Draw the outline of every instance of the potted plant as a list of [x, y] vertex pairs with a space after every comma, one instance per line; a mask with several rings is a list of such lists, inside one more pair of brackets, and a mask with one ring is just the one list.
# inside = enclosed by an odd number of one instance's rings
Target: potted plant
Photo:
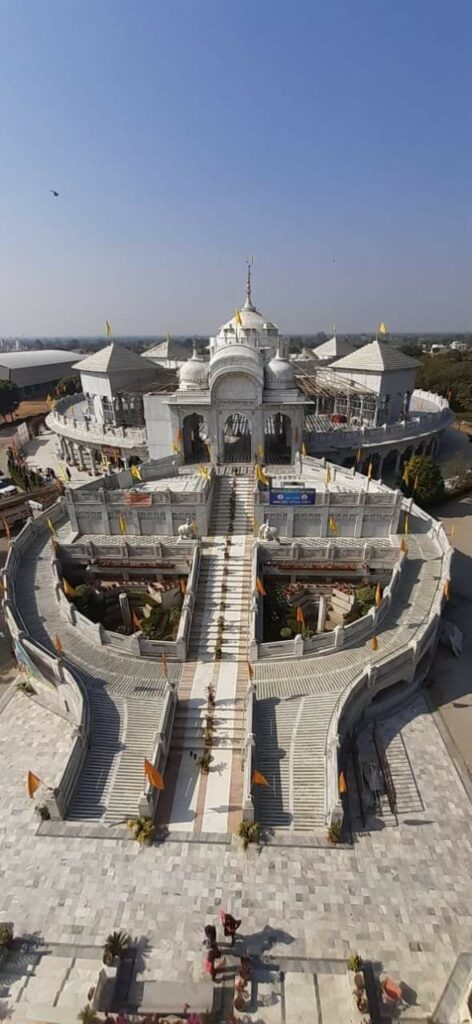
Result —
[[11, 922], [0, 922], [0, 949], [9, 949], [13, 942], [14, 935], [14, 931], [13, 926]]
[[133, 838], [141, 845], [148, 845], [151, 843], [154, 831], [154, 825], [152, 820], [149, 816], [141, 815], [136, 819], [130, 819], [127, 823], [127, 827], [133, 834]]
[[209, 751], [210, 750], [205, 750], [197, 762], [201, 770], [202, 774], [209, 774], [211, 764], [213, 760], [213, 757]]
[[77, 1018], [82, 1024], [99, 1024], [99, 1020], [94, 1010], [90, 1004], [86, 1004], [78, 1013]]
[[103, 946], [103, 962], [110, 966], [116, 957], [121, 957], [124, 951], [128, 947], [130, 940], [130, 936], [124, 931], [115, 930], [115, 931], [109, 934]]
[[36, 692], [34, 688], [28, 680], [22, 680], [16, 685], [16, 689], [20, 692], [24, 693], [25, 695], [32, 696], [36, 694]]
[[52, 819], [51, 817], [49, 809], [45, 803], [35, 805], [34, 811], [43, 821]]
[[334, 821], [329, 825], [327, 833], [328, 840], [332, 845], [338, 844], [341, 840], [341, 834], [342, 828], [339, 822]]
[[243, 849], [246, 850], [250, 844], [258, 842], [260, 835], [260, 825], [256, 822], [251, 822], [245, 819], [243, 819], [238, 826], [237, 833], [242, 842]]
[[362, 959], [359, 954], [350, 954], [347, 960], [347, 966], [349, 971], [355, 972], [359, 972], [362, 968], [363, 963]]

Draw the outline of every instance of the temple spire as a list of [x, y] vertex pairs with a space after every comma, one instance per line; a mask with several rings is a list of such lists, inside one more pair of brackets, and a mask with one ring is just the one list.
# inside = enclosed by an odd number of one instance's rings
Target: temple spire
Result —
[[253, 256], [247, 259], [247, 269], [246, 292], [246, 299], [244, 305], [244, 309], [254, 310], [255, 308], [252, 302], [252, 294], [251, 271], [253, 260]]

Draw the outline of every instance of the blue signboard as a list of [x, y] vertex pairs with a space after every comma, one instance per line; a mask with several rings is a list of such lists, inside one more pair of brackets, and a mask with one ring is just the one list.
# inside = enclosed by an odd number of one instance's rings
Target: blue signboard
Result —
[[299, 505], [306, 506], [315, 504], [316, 491], [313, 489], [292, 488], [288, 489], [271, 489], [270, 494], [270, 505]]

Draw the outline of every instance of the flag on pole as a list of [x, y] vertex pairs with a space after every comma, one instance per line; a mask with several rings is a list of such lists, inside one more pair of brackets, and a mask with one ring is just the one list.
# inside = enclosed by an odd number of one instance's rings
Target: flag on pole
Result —
[[174, 441], [172, 446], [173, 448], [173, 452], [176, 454], [181, 455], [182, 453], [182, 449], [180, 444], [178, 441]]
[[339, 794], [343, 794], [347, 793], [347, 784], [346, 777], [344, 771], [339, 772]]
[[151, 785], [160, 790], [164, 790], [165, 787], [163, 778], [161, 774], [148, 759], [144, 759], [144, 773]]
[[9, 524], [5, 517], [2, 517], [2, 521], [6, 536], [9, 539], [11, 535], [11, 529]]
[[241, 314], [239, 309], [237, 309], [235, 313], [235, 316], [236, 322], [238, 326], [242, 326], [242, 319]]
[[120, 532], [122, 535], [126, 535], [127, 532], [126, 521], [123, 515], [120, 514], [118, 523]]
[[301, 454], [303, 458], [307, 457], [307, 452], [305, 443], [303, 442], [301, 446]]
[[50, 518], [47, 518], [47, 526], [51, 533], [54, 535], [56, 534], [56, 530]]
[[360, 447], [357, 451], [356, 456], [356, 463], [358, 463], [361, 461], [362, 455], [362, 450]]
[[187, 581], [184, 579], [180, 579], [179, 583], [179, 587], [182, 594], [183, 595], [185, 595], [187, 590]]
[[135, 610], [133, 609], [131, 614], [133, 626], [134, 626], [135, 630], [139, 631], [141, 628], [141, 621], [138, 616]]
[[76, 591], [74, 587], [68, 582], [66, 578], [63, 578], [62, 583], [63, 581], [63, 589], [66, 596], [72, 599], [76, 596]]
[[41, 780], [37, 775], [30, 771], [28, 771], [27, 778], [27, 789], [29, 797], [33, 799], [34, 795], [41, 784]]
[[303, 611], [301, 607], [297, 605], [296, 614], [296, 622], [302, 625], [303, 627], [305, 624], [305, 619]]
[[162, 653], [161, 658], [161, 663], [165, 677], [168, 678], [168, 661], [167, 657], [165, 653]]
[[203, 465], [200, 465], [198, 471], [199, 475], [205, 480], [209, 480], [210, 479], [210, 475], [209, 471], [207, 467]]
[[378, 329], [378, 333], [384, 335], [388, 334], [388, 329], [385, 323], [382, 321], [379, 325]]
[[331, 532], [336, 533], [338, 528], [337, 523], [334, 517], [329, 517], [328, 520], [328, 527]]
[[263, 584], [262, 580], [258, 576], [256, 579], [256, 589], [259, 594], [264, 597], [266, 596], [266, 591]]
[[326, 485], [330, 485], [332, 477], [331, 473], [331, 469], [329, 465], [326, 468]]
[[408, 516], [409, 515], [405, 515], [404, 526], [404, 535], [407, 536], [408, 536], [409, 527]]
[[247, 663], [248, 675], [250, 681], [253, 681], [254, 677], [254, 670], [252, 665], [250, 661], [248, 659]]
[[370, 480], [372, 477], [373, 468], [372, 461], [369, 462], [369, 463], [367, 475], [367, 479]]
[[408, 487], [409, 483], [409, 475], [408, 466], [405, 464], [403, 473], [402, 478], [402, 480]]
[[377, 651], [378, 649], [378, 641], [376, 636], [374, 635], [371, 640], [371, 647], [373, 651]]
[[261, 772], [254, 770], [252, 774], [251, 781], [252, 785], [259, 785], [271, 788], [270, 787], [270, 784], [265, 776]]
[[400, 551], [405, 554], [408, 552], [408, 548], [406, 543], [403, 537], [402, 538], [400, 545]]
[[54, 647], [57, 653], [62, 653], [63, 649], [62, 643], [58, 635], [56, 633], [54, 640]]
[[130, 468], [130, 472], [132, 477], [137, 480], [142, 482], [142, 475], [139, 467], [138, 466], [133, 464]]
[[106, 333], [106, 337], [109, 338], [112, 336], [112, 328], [110, 323], [107, 319], [105, 322]]
[[449, 580], [446, 580], [444, 584], [444, 588], [443, 589], [445, 598], [449, 600], [450, 594], [450, 584]]
[[377, 608], [379, 608], [382, 602], [382, 590], [379, 582], [377, 585], [375, 593], [375, 604]]

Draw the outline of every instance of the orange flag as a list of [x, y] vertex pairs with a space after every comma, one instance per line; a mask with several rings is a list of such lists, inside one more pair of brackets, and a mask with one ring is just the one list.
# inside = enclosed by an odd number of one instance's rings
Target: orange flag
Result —
[[339, 794], [343, 794], [347, 793], [347, 783], [346, 779], [345, 774], [342, 770], [339, 774]]
[[2, 520], [5, 532], [8, 539], [9, 539], [11, 535], [11, 531], [10, 526], [5, 517], [2, 517]]
[[256, 579], [256, 589], [258, 593], [262, 596], [266, 596], [266, 591], [263, 584], [262, 580], [258, 576]]
[[252, 774], [252, 778], [251, 780], [252, 784], [257, 785], [265, 786], [270, 788], [270, 784], [264, 775], [255, 769]]
[[305, 619], [304, 614], [300, 606], [297, 606], [296, 613], [296, 619], [297, 623], [299, 623], [304, 626], [305, 624]]
[[378, 609], [382, 603], [382, 590], [380, 584], [381, 583], [378, 583], [376, 588], [375, 595], [375, 604]]
[[181, 579], [179, 582], [180, 590], [183, 595], [187, 594], [186, 593], [187, 587], [187, 583], [185, 579]]
[[152, 764], [148, 759], [144, 759], [144, 771], [145, 775], [151, 784], [156, 788], [160, 790], [164, 790], [165, 786], [163, 778], [161, 774]]
[[161, 663], [164, 673], [165, 676], [168, 677], [168, 661], [167, 656], [163, 653], [161, 656]]
[[132, 621], [133, 625], [136, 630], [140, 630], [141, 626], [141, 621], [134, 610], [132, 612]]
[[444, 589], [443, 587], [444, 592], [444, 596], [448, 599], [450, 595], [450, 587], [449, 580], [444, 581]]
[[403, 537], [402, 538], [400, 545], [400, 550], [401, 552], [406, 554], [408, 552], [408, 548], [406, 543]]
[[374, 635], [371, 640], [371, 647], [373, 651], [377, 651], [378, 649], [378, 641], [376, 636]]
[[254, 678], [254, 670], [252, 665], [250, 661], [248, 659], [247, 664], [249, 680], [252, 681]]
[[55, 650], [59, 653], [63, 652], [63, 647], [60, 639], [58, 635], [56, 633], [54, 640], [54, 644]]
[[37, 775], [30, 771], [28, 771], [27, 780], [27, 784], [28, 794], [31, 799], [33, 798], [35, 793], [41, 784], [41, 781]]

